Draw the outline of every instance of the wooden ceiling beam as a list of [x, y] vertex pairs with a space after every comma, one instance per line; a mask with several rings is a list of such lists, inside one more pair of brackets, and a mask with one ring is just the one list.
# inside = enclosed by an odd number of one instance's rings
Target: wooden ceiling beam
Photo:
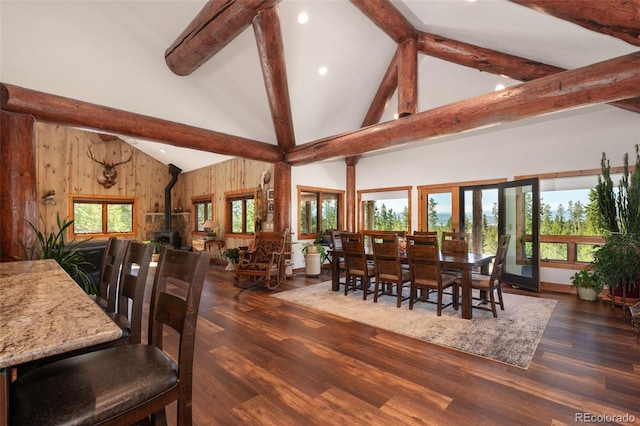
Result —
[[535, 10], [573, 23], [588, 29], [618, 38], [636, 46], [640, 46], [640, 1], [636, 0], [554, 0], [509, 0], [515, 3], [531, 8]]
[[529, 59], [516, 56], [458, 41], [437, 35], [423, 32], [419, 32], [417, 39], [417, 47], [419, 52], [443, 60], [493, 74], [503, 75], [509, 78], [521, 81], [528, 81], [565, 71], [566, 69], [546, 64]]
[[407, 115], [414, 114], [418, 111], [418, 80], [417, 57], [417, 49], [415, 39], [407, 39], [399, 45], [398, 78], [398, 115], [402, 117]]
[[187, 27], [165, 51], [165, 60], [170, 70], [178, 75], [185, 76], [190, 74], [210, 59], [249, 26], [259, 11], [272, 8], [282, 0], [209, 0], [198, 14]]
[[253, 23], [263, 76], [276, 136], [279, 148], [285, 153], [291, 151], [295, 146], [295, 139], [289, 93], [283, 43], [278, 9], [274, 7], [266, 10], [259, 11]]
[[397, 49], [379, 86], [372, 102], [361, 126], [363, 127], [379, 123], [389, 102], [391, 99], [398, 85], [398, 52]]
[[[529, 81], [566, 71], [566, 69], [546, 64], [532, 60], [457, 41], [429, 33], [419, 32], [417, 39], [418, 52], [460, 65], [522, 81]], [[611, 105], [634, 112], [640, 113], [640, 97], [611, 103]]]
[[610, 102], [640, 96], [640, 51], [631, 54], [573, 70], [563, 72], [510, 87], [501, 91], [490, 93], [432, 109], [392, 121], [370, 126], [365, 128], [301, 145], [287, 155], [287, 161], [293, 166], [340, 157], [349, 157], [371, 152], [474, 130], [590, 105]]
[[350, 0], [360, 11], [397, 43], [400, 44], [407, 39], [415, 39], [417, 35], [417, 31], [409, 21], [387, 0]]
[[7, 84], [0, 84], [0, 109], [33, 115], [38, 120], [104, 131], [132, 137], [146, 139], [180, 147], [274, 163], [284, 161], [285, 157], [278, 147], [270, 144], [240, 137], [116, 109], [40, 92]]

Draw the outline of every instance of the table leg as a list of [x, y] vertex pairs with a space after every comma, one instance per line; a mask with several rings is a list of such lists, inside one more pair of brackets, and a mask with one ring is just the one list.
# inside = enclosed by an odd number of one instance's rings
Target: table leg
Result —
[[332, 290], [335, 291], [339, 291], [339, 259], [334, 259], [336, 260], [331, 262], [331, 268], [332, 286]]
[[472, 273], [471, 268], [467, 268], [462, 270], [462, 282], [461, 287], [462, 294], [461, 315], [463, 319], [472, 319], [472, 291], [471, 287], [472, 279]]

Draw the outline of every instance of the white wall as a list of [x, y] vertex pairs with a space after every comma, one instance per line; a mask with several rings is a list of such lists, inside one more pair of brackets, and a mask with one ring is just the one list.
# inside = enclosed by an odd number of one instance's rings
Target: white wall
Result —
[[[623, 153], [633, 153], [635, 144], [640, 143], [640, 115], [609, 106], [603, 105], [542, 118], [470, 133], [452, 138], [447, 138], [361, 158], [356, 167], [356, 188], [363, 189], [412, 185], [412, 222], [415, 228], [418, 222], [416, 186], [433, 184], [501, 178], [513, 180], [513, 176], [600, 168], [601, 153], [605, 151], [613, 166], [622, 165]], [[345, 189], [345, 179], [346, 167], [343, 161], [294, 167], [292, 171], [292, 204], [297, 205], [296, 185], [301, 185]], [[575, 271], [553, 268], [541, 268], [541, 281], [569, 284], [569, 278]], [[297, 209], [292, 210], [292, 229], [298, 229]], [[302, 262], [295, 267], [302, 267]]]

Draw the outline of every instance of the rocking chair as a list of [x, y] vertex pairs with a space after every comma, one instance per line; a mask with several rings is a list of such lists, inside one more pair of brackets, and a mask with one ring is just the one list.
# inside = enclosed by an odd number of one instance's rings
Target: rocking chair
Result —
[[[254, 286], [263, 280], [266, 288], [271, 290], [276, 288], [281, 284], [284, 268], [284, 259], [283, 254], [287, 230], [282, 232], [257, 232], [255, 242], [251, 248], [247, 250], [240, 250], [238, 264], [236, 270], [236, 286], [242, 288], [248, 288]], [[250, 284], [242, 284], [241, 280], [243, 276], [250, 280]], [[272, 282], [272, 277], [275, 277], [275, 283]]]

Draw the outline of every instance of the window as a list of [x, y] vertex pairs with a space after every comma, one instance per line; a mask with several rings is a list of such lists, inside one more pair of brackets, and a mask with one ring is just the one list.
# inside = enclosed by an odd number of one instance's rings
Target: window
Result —
[[304, 187], [298, 186], [298, 198], [300, 207], [299, 212], [299, 235], [303, 238], [315, 238], [315, 236], [329, 230], [337, 230], [342, 228], [343, 192], [329, 189]]
[[[549, 265], [578, 264], [592, 262], [597, 249], [593, 246], [603, 243], [603, 233], [599, 226], [592, 196], [592, 190], [596, 185], [599, 171], [583, 171], [578, 174], [565, 173], [561, 175], [554, 174], [541, 176], [540, 185], [540, 260]], [[618, 177], [612, 168], [612, 177], [614, 181]]]
[[411, 217], [409, 212], [411, 211], [411, 187], [398, 187], [396, 188], [386, 188], [358, 191], [358, 197], [360, 209], [360, 224], [359, 228], [364, 231], [384, 230], [401, 231], [411, 232]]
[[254, 202], [254, 192], [248, 192], [246, 190], [225, 193], [226, 203], [226, 233], [233, 234], [253, 234], [255, 229]]
[[109, 236], [113, 235], [130, 236], [136, 235], [134, 231], [137, 227], [137, 202], [136, 198], [126, 197], [107, 197], [75, 196], [71, 195], [72, 214], [71, 215], [74, 222], [72, 226], [72, 236]]
[[192, 197], [193, 210], [193, 214], [194, 220], [193, 227], [194, 231], [199, 232], [204, 232], [204, 221], [213, 219], [213, 213], [212, 209], [213, 205], [211, 196], [205, 196], [201, 197]]
[[[474, 205], [474, 191], [467, 191], [463, 194], [464, 200], [461, 199], [461, 187], [483, 185], [488, 187], [475, 194], [475, 200], [481, 200], [480, 204], [475, 202], [476, 208], [480, 208], [480, 215], [474, 217], [481, 218], [483, 231], [481, 241], [478, 242], [483, 252], [495, 252], [497, 245], [497, 238], [487, 238], [487, 234], [496, 234], [497, 227], [497, 189], [491, 187], [496, 187], [497, 183], [507, 181], [504, 179], [490, 180], [418, 186], [419, 203], [418, 210], [418, 230], [425, 231], [437, 231], [439, 236], [444, 232], [467, 230], [469, 233], [473, 228], [474, 215], [473, 211]], [[465, 208], [464, 223], [461, 223], [460, 211], [464, 203]], [[470, 250], [473, 246], [473, 240], [470, 245]], [[492, 246], [490, 240], [495, 240]]]

